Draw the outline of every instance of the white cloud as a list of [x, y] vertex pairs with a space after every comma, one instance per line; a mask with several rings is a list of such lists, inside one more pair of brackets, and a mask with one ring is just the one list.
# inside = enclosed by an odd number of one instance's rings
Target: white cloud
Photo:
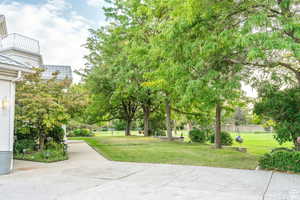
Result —
[[105, 3], [104, 0], [87, 0], [87, 4], [90, 6], [95, 7], [102, 7], [104, 4]]
[[[73, 70], [83, 68], [85, 61], [83, 57], [89, 52], [82, 46], [85, 42], [89, 34], [88, 30], [90, 27], [90, 23], [87, 19], [70, 10], [72, 5], [66, 3], [64, 0], [50, 0], [46, 3], [37, 5], [27, 4], [23, 4], [16, 2], [9, 2], [0, 4], [0, 12], [6, 16], [7, 24], [9, 33], [19, 33], [36, 39], [40, 41], [41, 51], [42, 57], [43, 55], [44, 64], [49, 64], [72, 65]], [[79, 77], [75, 77], [75, 81], [78, 81]]]

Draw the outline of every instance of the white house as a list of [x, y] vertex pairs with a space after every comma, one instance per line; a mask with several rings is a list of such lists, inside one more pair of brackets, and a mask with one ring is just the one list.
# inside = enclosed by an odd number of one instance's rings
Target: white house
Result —
[[15, 93], [15, 82], [21, 78], [22, 73], [31, 72], [29, 67], [10, 58], [2, 55], [0, 55], [0, 128], [0, 174], [5, 174], [10, 172], [12, 168], [13, 149], [14, 127], [14, 115]]
[[[15, 82], [22, 77], [22, 73], [26, 73], [31, 72], [30, 67], [9, 57], [0, 54], [0, 174], [5, 174], [10, 172], [13, 166], [12, 161], [13, 155], [14, 121], [14, 114], [15, 92]], [[0, 36], [3, 36], [7, 34], [6, 22], [4, 16], [0, 16]]]
[[72, 79], [72, 71], [71, 66], [59, 65], [45, 65], [43, 62], [43, 58], [41, 54], [40, 49], [39, 41], [35, 39], [22, 35], [18, 33], [8, 33], [6, 26], [5, 16], [0, 15], [0, 54], [8, 57], [26, 65], [32, 67], [45, 69], [42, 77], [46, 79], [50, 79], [53, 72], [59, 72], [58, 79], [61, 80], [65, 78]]
[[0, 15], [0, 174], [7, 174], [12, 170], [13, 164], [13, 153], [14, 131], [14, 117], [15, 95], [15, 82], [21, 78], [23, 73], [29, 73], [33, 72], [31, 68], [35, 67], [36, 68], [41, 67], [45, 69], [43, 76], [46, 79], [51, 78], [52, 72], [61, 72], [58, 77], [61, 79], [67, 78], [72, 79], [72, 71], [70, 66], [52, 65], [44, 65], [40, 50], [39, 41], [16, 33], [8, 34], [4, 15]]

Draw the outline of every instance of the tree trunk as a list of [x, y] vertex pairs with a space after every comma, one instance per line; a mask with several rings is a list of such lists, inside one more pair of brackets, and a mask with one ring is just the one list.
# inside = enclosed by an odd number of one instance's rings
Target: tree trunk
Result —
[[220, 104], [217, 104], [216, 109], [216, 124], [215, 139], [215, 147], [218, 149], [222, 148], [221, 137], [221, 113], [222, 109]]
[[131, 134], [130, 133], [131, 129], [131, 125], [132, 121], [131, 120], [127, 120], [125, 132], [125, 136], [130, 136]]
[[44, 150], [45, 142], [45, 135], [44, 134], [40, 134], [39, 141], [39, 151], [43, 151]]
[[300, 151], [300, 145], [297, 140], [297, 137], [294, 141], [295, 150], [298, 151]]
[[174, 125], [173, 128], [174, 126], [174, 133], [176, 137], [177, 135], [177, 127], [176, 120], [173, 121]]
[[143, 109], [144, 115], [144, 136], [147, 137], [149, 136], [149, 125], [150, 109], [148, 107], [144, 107]]
[[189, 121], [188, 124], [188, 131], [191, 131], [193, 128], [192, 122]]
[[298, 87], [300, 87], [300, 72], [298, 72], [297, 74], [296, 72], [296, 76], [298, 83]]
[[167, 132], [168, 140], [171, 141], [172, 139], [172, 129], [171, 114], [171, 106], [169, 101], [166, 101], [166, 122]]

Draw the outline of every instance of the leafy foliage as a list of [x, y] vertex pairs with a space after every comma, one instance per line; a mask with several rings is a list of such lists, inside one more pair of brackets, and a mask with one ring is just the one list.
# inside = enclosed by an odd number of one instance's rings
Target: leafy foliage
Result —
[[193, 143], [194, 142], [205, 143], [207, 140], [207, 134], [208, 136], [207, 132], [196, 129], [189, 131], [189, 137]]
[[24, 153], [22, 152], [27, 151], [31, 152], [35, 150], [36, 150], [36, 145], [35, 141], [34, 141], [30, 139], [23, 139], [21, 140], [17, 140], [14, 145], [14, 153]]
[[[69, 116], [66, 112], [66, 110], [62, 101], [64, 93], [64, 89], [70, 84], [69, 81], [57, 81], [55, 76], [49, 80], [41, 80], [41, 70], [36, 68], [36, 72], [31, 74], [26, 74], [23, 80], [17, 84], [16, 93], [16, 131], [18, 136], [22, 134], [27, 135], [35, 134], [32, 139], [38, 138], [39, 142], [39, 149], [43, 151], [47, 136], [48, 137], [54, 133], [58, 133], [57, 129], [68, 122]], [[54, 136], [56, 138], [60, 138], [58, 137]]]
[[73, 131], [69, 134], [69, 137], [90, 137], [94, 136], [94, 133], [88, 129], [77, 129]]
[[277, 152], [265, 154], [264, 156], [260, 158], [259, 162], [259, 166], [264, 169], [275, 170], [283, 171], [296, 172], [300, 172], [300, 152], [279, 151], [278, 151], [275, 151]]
[[271, 1], [260, 0], [256, 1], [244, 1], [245, 8], [236, 16], [241, 16], [244, 20], [241, 33], [244, 35], [239, 39], [243, 45], [245, 50], [247, 49], [247, 58], [239, 58], [239, 62], [244, 63], [248, 68], [248, 77], [251, 77], [254, 85], [258, 86], [263, 79], [279, 85], [286, 84], [295, 85], [300, 83], [299, 53], [300, 41], [300, 25], [299, 20], [300, 14], [297, 10], [300, 4], [299, 0], [285, 0]]
[[[222, 145], [229, 146], [231, 146], [233, 143], [233, 139], [229, 133], [224, 131], [222, 131], [221, 134], [221, 139]], [[210, 136], [210, 141], [211, 143], [215, 143], [215, 135], [213, 134], [211, 135]]]
[[295, 146], [299, 146], [296, 141], [300, 134], [300, 89], [296, 88], [281, 90], [277, 90], [279, 89], [275, 87], [268, 87], [261, 91], [261, 98], [259, 102], [255, 106], [254, 110], [256, 114], [264, 116], [272, 119], [275, 123], [274, 127], [276, 132], [275, 139], [281, 144], [290, 141], [294, 142]]
[[27, 160], [31, 161], [44, 162], [53, 162], [60, 161], [68, 159], [68, 154], [67, 156], [66, 150], [63, 144], [56, 144], [55, 142], [55, 147], [49, 148], [46, 150], [40, 151], [36, 151], [24, 153], [15, 153], [14, 156], [15, 159]]

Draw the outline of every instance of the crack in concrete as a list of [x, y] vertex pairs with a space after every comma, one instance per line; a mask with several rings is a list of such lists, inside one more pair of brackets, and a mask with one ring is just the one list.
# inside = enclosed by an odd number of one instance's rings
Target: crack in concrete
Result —
[[115, 178], [111, 178], [99, 177], [93, 177], [91, 178], [102, 180], [111, 180], [112, 181], [121, 180], [136, 174], [142, 171], [145, 171], [143, 170], [140, 170], [127, 174], [126, 175]]
[[264, 191], [262, 198], [262, 200], [265, 200], [265, 197], [268, 191], [273, 177], [274, 173], [272, 170], [270, 177], [269, 176], [269, 180], [268, 183]]

